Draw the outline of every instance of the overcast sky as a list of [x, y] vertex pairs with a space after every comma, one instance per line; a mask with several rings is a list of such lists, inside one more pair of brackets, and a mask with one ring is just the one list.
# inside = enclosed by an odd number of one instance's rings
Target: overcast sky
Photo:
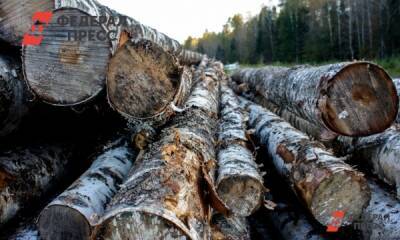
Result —
[[118, 11], [134, 18], [142, 23], [152, 27], [182, 42], [189, 36], [200, 37], [206, 29], [210, 31], [220, 31], [228, 18], [232, 16], [236, 13], [240, 13], [247, 17], [248, 14], [255, 15], [260, 11], [262, 5], [270, 5], [275, 4], [279, 0], [98, 0], [102, 3]]

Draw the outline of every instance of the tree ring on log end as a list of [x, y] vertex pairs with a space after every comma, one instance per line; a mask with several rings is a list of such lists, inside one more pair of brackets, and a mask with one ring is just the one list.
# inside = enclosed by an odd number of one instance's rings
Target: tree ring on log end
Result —
[[[261, 205], [264, 189], [264, 187], [260, 184], [260, 180], [258, 180], [248, 176], [237, 176], [223, 179], [218, 183], [217, 190], [220, 197], [222, 201], [226, 204], [228, 208], [238, 216], [246, 217], [252, 214]], [[255, 197], [258, 197], [259, 199], [254, 200]]]
[[335, 212], [339, 211], [343, 211], [344, 217], [341, 221], [341, 226], [346, 226], [350, 224], [361, 217], [363, 210], [368, 206], [370, 199], [370, 191], [365, 189], [368, 185], [363, 178], [353, 179], [352, 172], [342, 171], [333, 174], [331, 177], [327, 178], [320, 183], [313, 196], [310, 208], [312, 213], [319, 222], [325, 226], [332, 225], [332, 217]]
[[109, 240], [114, 240], [139, 239], [143, 240], [164, 239], [176, 239], [183, 240], [192, 239], [179, 227], [174, 223], [163, 217], [156, 214], [138, 211], [124, 211], [104, 220], [96, 231], [96, 239]]
[[72, 208], [64, 206], [59, 205], [55, 205], [47, 208], [42, 212], [39, 218], [38, 223], [38, 228], [40, 233], [41, 239], [48, 240], [54, 240], [61, 239], [66, 240], [85, 239], [89, 239], [91, 235], [91, 227], [86, 218], [78, 211]]
[[174, 101], [174, 97], [179, 94], [181, 69], [180, 71], [176, 59], [162, 48], [149, 40], [141, 39], [142, 40], [128, 41], [121, 47], [117, 51], [111, 60], [109, 66], [107, 81], [107, 88], [109, 101], [114, 108], [123, 115], [129, 118], [146, 119], [159, 115], [164, 110]]
[[[39, 46], [25, 46], [23, 52], [23, 64], [26, 80], [32, 91], [43, 101], [51, 105], [68, 106], [76, 105], [87, 101], [96, 96], [100, 91], [104, 89], [106, 76], [107, 66], [111, 53], [111, 43], [109, 39], [101, 39], [96, 36], [100, 33], [106, 34], [102, 26], [89, 24], [80, 26], [79, 19], [86, 17], [90, 19], [88, 14], [78, 9], [70, 8], [61, 8], [53, 12], [52, 21], [44, 29], [42, 33], [43, 40]], [[77, 26], [70, 24], [61, 25], [59, 19], [73, 19], [78, 19]], [[94, 37], [90, 37], [88, 33], [94, 33]], [[84, 37], [81, 33], [88, 34]]]
[[397, 116], [398, 108], [398, 98], [396, 89], [390, 76], [380, 67], [372, 63], [364, 62], [358, 62], [349, 64], [339, 71], [333, 78], [328, 80], [328, 86], [319, 107], [325, 124], [333, 131], [346, 136], [364, 136], [382, 132], [391, 125]]

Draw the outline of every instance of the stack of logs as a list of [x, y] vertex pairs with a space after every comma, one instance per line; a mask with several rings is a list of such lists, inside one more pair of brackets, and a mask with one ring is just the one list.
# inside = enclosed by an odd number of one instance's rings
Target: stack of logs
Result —
[[[13, 238], [38, 239], [189, 239], [242, 240], [254, 238], [256, 228], [247, 221], [261, 214], [261, 223], [269, 221], [283, 239], [319, 239], [340, 228], [351, 225], [360, 230], [364, 239], [390, 239], [400, 236], [400, 205], [390, 192], [390, 186], [396, 186], [400, 197], [399, 154], [400, 133], [395, 122], [399, 107], [396, 87], [400, 87], [400, 81], [393, 81], [381, 67], [369, 62], [342, 63], [318, 67], [302, 66], [291, 68], [273, 67], [240, 70], [230, 77], [225, 74], [223, 64], [200, 54], [184, 50], [178, 42], [161, 33], [92, 0], [22, 0], [22, 4], [13, 0], [1, 0], [0, 5], [0, 37], [2, 46], [0, 56], [0, 225], [9, 227], [8, 222], [19, 221], [20, 217], [32, 214], [31, 203], [41, 208], [34, 231], [21, 230]], [[28, 119], [44, 106], [47, 115], [57, 114], [60, 109], [70, 113], [72, 118], [91, 113], [98, 122], [114, 114], [122, 126], [116, 127], [117, 121], [102, 125], [113, 130], [106, 142], [98, 140], [100, 148], [90, 154], [75, 154], [83, 148], [81, 141], [59, 142], [51, 139], [33, 143], [25, 129], [38, 127], [42, 135], [50, 134], [46, 124], [37, 127]], [[42, 41], [41, 45], [20, 47], [24, 36], [31, 28], [31, 15], [50, 10], [53, 16], [47, 23], [35, 18], [33, 29], [41, 29]], [[103, 41], [71, 40], [66, 31], [102, 31], [115, 34], [114, 38]], [[296, 199], [283, 199], [268, 189], [273, 171], [277, 173], [273, 180], [285, 186]], [[60, 27], [60, 19], [71, 19], [94, 19], [97, 25], [74, 24]], [[66, 176], [75, 171], [78, 176], [72, 183], [66, 180], [67, 190], [57, 190]], [[85, 172], [70, 166], [73, 161], [75, 165], [89, 161]], [[126, 20], [120, 24], [106, 24], [101, 18]], [[70, 124], [70, 119], [59, 118], [59, 127]], [[293, 213], [286, 205], [294, 205], [296, 218], [291, 217]], [[365, 174], [361, 170], [376, 175], [382, 182]], [[261, 231], [266, 240], [271, 231]], [[358, 163], [360, 170], [353, 166]]]

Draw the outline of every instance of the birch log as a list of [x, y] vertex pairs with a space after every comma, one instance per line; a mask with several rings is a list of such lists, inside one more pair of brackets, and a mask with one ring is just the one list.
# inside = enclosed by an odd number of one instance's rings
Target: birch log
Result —
[[238, 98], [226, 84], [222, 84], [221, 90], [221, 111], [220, 116], [219, 139], [220, 148], [218, 155], [218, 176], [216, 184], [218, 193], [221, 198], [227, 205], [234, 215], [245, 217], [250, 215], [258, 209], [262, 203], [264, 190], [263, 181], [252, 153], [247, 147], [248, 142], [246, 135], [246, 120], [244, 114], [244, 110], [240, 107]]
[[250, 232], [250, 228], [248, 220], [244, 217], [239, 217], [235, 216], [231, 217], [225, 217], [220, 214], [214, 214], [212, 220], [212, 240], [251, 240]]
[[213, 136], [217, 124], [218, 102], [217, 96], [218, 88], [216, 69], [208, 68], [205, 73], [208, 77], [196, 79], [196, 84], [186, 104], [188, 108], [183, 112], [178, 114], [170, 124], [162, 132], [160, 140], [151, 145], [141, 159], [138, 159], [119, 193], [113, 198], [106, 213], [96, 231], [96, 236], [101, 239], [207, 239], [209, 235], [208, 219], [209, 209], [205, 202], [202, 182], [204, 178], [205, 166], [213, 166], [215, 157], [214, 148], [215, 140]]
[[325, 145], [331, 147], [340, 155], [350, 155], [352, 159], [359, 160], [364, 164], [368, 165], [372, 171], [382, 180], [391, 185], [396, 187], [398, 199], [400, 197], [400, 178], [398, 172], [400, 172], [400, 145], [399, 147], [400, 135], [399, 127], [396, 123], [384, 132], [365, 137], [354, 138], [341, 136], [328, 141], [319, 134], [318, 128], [314, 125], [286, 110], [281, 109], [268, 103], [263, 100], [263, 105], [268, 106], [270, 110], [280, 116], [298, 129], [311, 136], [323, 141]]
[[276, 67], [267, 67], [259, 69], [243, 69], [233, 75], [233, 80], [239, 85], [244, 83], [250, 91], [256, 95], [260, 95], [268, 101], [280, 106], [317, 126], [321, 132], [328, 131], [336, 134], [350, 136], [364, 136], [382, 132], [392, 124], [396, 117], [398, 110], [398, 98], [394, 84], [388, 74], [380, 67], [374, 64], [366, 62], [352, 62], [335, 64], [318, 67], [310, 67], [304, 66], [292, 68]]
[[47, 192], [55, 183], [61, 177], [69, 159], [69, 155], [64, 148], [49, 145], [42, 146], [23, 148], [22, 147], [12, 151], [6, 151], [0, 154], [0, 224], [3, 224], [12, 218], [23, 208], [28, 206], [31, 201], [37, 199]]
[[367, 137], [358, 138], [338, 137], [338, 144], [344, 153], [351, 154], [354, 159], [357, 159], [368, 165], [375, 174], [382, 180], [391, 185], [396, 187], [397, 191], [397, 196], [400, 200], [400, 131], [398, 125], [394, 125], [383, 133], [377, 134]]
[[127, 175], [132, 165], [135, 155], [129, 148], [127, 141], [121, 139], [116, 142], [105, 150], [104, 153], [98, 156], [90, 168], [64, 192], [48, 205], [41, 213], [38, 223], [38, 227], [41, 238], [45, 240], [65, 239], [89, 239], [95, 226], [103, 215], [107, 204], [117, 192], [119, 188], [119, 184], [121, 184]]
[[28, 111], [27, 89], [25, 84], [22, 79], [21, 72], [21, 68], [19, 63], [13, 58], [1, 55], [0, 58], [0, 137], [3, 137], [9, 134], [18, 128], [23, 117]]
[[362, 218], [354, 223], [354, 228], [357, 230], [361, 230], [364, 240], [376, 240], [397, 239], [400, 235], [400, 230], [399, 226], [400, 218], [400, 204], [398, 200], [393, 196], [387, 192], [378, 185], [374, 181], [370, 180], [369, 183], [371, 190], [371, 200], [368, 206], [363, 213]]
[[349, 225], [354, 220], [359, 218], [363, 210], [367, 205], [370, 198], [370, 192], [367, 183], [362, 174], [356, 171], [346, 164], [340, 159], [335, 157], [320, 144], [312, 141], [303, 133], [295, 129], [290, 125], [274, 114], [257, 105], [243, 99], [242, 103], [249, 112], [249, 126], [255, 129], [255, 133], [261, 144], [267, 147], [269, 153], [277, 170], [281, 176], [285, 178], [313, 215], [321, 224], [326, 225], [330, 223], [332, 213], [336, 211], [345, 211], [346, 215], [343, 220], [342, 225]]
[[150, 40], [175, 56], [192, 56], [185, 53], [178, 42], [151, 28], [143, 25], [131, 18], [122, 15], [100, 4], [95, 0], [61, 0], [55, 2], [55, 10], [51, 21], [40, 34], [44, 37], [40, 46], [25, 46], [23, 53], [24, 69], [27, 81], [35, 94], [45, 102], [54, 105], [70, 106], [86, 102], [93, 98], [104, 88], [107, 74], [107, 65], [111, 57], [121, 45], [130, 40], [146, 39]]
[[187, 99], [192, 86], [192, 80], [190, 72], [188, 68], [180, 68], [175, 57], [165, 51], [159, 46], [148, 40], [139, 40], [134, 42], [130, 41], [126, 42], [116, 53], [110, 61], [107, 80], [107, 86], [109, 102], [115, 109], [128, 119], [150, 119], [148, 118], [166, 119], [174, 113], [177, 108], [181, 108]]

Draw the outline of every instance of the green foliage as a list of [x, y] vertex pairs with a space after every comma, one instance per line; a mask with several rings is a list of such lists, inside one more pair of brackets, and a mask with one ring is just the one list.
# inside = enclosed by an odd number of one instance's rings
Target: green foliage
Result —
[[243, 64], [269, 64], [278, 62], [287, 63], [323, 62], [361, 59], [378, 59], [378, 63], [386, 64], [394, 73], [398, 73], [398, 58], [394, 57], [400, 55], [400, 0], [281, 0], [280, 5], [276, 7], [263, 7], [258, 15], [245, 19], [239, 14], [232, 16], [223, 27], [222, 31], [218, 33], [206, 31], [201, 38], [197, 39], [189, 37], [183, 45], [187, 48], [198, 51], [219, 59], [227, 63], [239, 62]]

